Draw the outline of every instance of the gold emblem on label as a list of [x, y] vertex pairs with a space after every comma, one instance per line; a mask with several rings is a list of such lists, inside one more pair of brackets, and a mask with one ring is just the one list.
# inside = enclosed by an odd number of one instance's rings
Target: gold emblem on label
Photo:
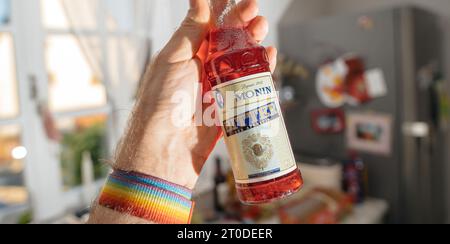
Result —
[[267, 136], [263, 136], [259, 133], [255, 134], [252, 134], [242, 141], [242, 147], [245, 158], [251, 165], [258, 169], [263, 170], [268, 167], [270, 161], [274, 155], [273, 147], [270, 140]]

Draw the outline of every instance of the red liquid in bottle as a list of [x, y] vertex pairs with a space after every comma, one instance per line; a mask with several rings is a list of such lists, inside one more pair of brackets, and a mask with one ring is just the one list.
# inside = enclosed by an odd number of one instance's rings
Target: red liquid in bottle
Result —
[[[218, 85], [226, 84], [241, 78], [257, 74], [270, 72], [269, 60], [265, 48], [257, 44], [244, 28], [219, 28], [210, 32], [209, 40], [210, 42], [209, 55], [205, 67], [209, 82], [213, 88]], [[283, 198], [296, 192], [303, 186], [303, 181], [299, 170], [296, 169], [291, 172], [274, 179], [254, 183], [244, 184], [236, 183], [236, 187], [238, 195], [241, 201], [246, 204], [255, 204], [266, 203]]]

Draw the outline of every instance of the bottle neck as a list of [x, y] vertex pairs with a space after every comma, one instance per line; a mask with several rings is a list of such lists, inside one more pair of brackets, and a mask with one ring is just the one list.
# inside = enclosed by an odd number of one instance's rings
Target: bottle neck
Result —
[[245, 28], [243, 23], [241, 23], [239, 19], [234, 17], [233, 14], [237, 5], [235, 0], [209, 0], [211, 11], [211, 30], [209, 39], [210, 41], [209, 54], [227, 50], [235, 50], [244, 49], [256, 45], [256, 41], [252, 38]]
[[209, 0], [210, 4], [211, 12], [211, 25], [217, 29], [222, 28], [239, 27], [237, 26], [233, 26], [232, 19], [228, 18], [236, 6], [236, 1], [234, 0]]

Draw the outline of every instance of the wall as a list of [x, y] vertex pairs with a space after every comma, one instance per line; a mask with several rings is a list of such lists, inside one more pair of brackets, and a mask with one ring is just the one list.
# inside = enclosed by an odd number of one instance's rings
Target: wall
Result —
[[[278, 46], [278, 24], [285, 11], [289, 5], [293, 0], [259, 0], [260, 6], [260, 15], [264, 16], [268, 19], [270, 31], [265, 42], [264, 43], [265, 45]], [[297, 1], [299, 0], [294, 0]]]
[[426, 0], [428, 1], [420, 0], [366, 0], [362, 1], [358, 0], [326, 0], [328, 7], [328, 11], [331, 13], [345, 12], [354, 11], [358, 11], [371, 9], [390, 6], [409, 4], [412, 4], [433, 10], [444, 15], [450, 15], [449, 8], [450, 10], [450, 1], [446, 0]]
[[[416, 5], [437, 13], [450, 19], [450, 1], [446, 0], [425, 0], [427, 1], [419, 0], [366, 0], [362, 1], [358, 0], [324, 0], [327, 6], [326, 9], [327, 14], [336, 14], [348, 12], [357, 12], [377, 8], [382, 8], [390, 6], [409, 4]], [[447, 76], [450, 77], [450, 25], [450, 20], [447, 20], [443, 27], [446, 31], [446, 39], [448, 44], [446, 48], [446, 58]]]
[[313, 1], [307, 0], [296, 0], [291, 2], [291, 4], [286, 8], [291, 9], [295, 9], [295, 11], [286, 11], [283, 15], [282, 19], [280, 20], [280, 24], [286, 25], [295, 24], [303, 21], [307, 21], [316, 19], [328, 14], [328, 10], [329, 4], [326, 0], [317, 0]]

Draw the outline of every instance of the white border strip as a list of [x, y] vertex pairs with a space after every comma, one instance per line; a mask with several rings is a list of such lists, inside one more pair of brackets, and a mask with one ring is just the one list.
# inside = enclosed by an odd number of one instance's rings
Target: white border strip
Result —
[[269, 76], [271, 76], [273, 75], [269, 72], [263, 72], [265, 73], [260, 73], [252, 75], [246, 76], [233, 80], [232, 81], [223, 83], [216, 86], [212, 88], [212, 90], [216, 90], [221, 88], [239, 83], [245, 81], [258, 78]]
[[258, 183], [266, 181], [275, 179], [289, 174], [295, 171], [296, 170], [298, 170], [298, 167], [296, 163], [294, 166], [290, 168], [280, 172], [263, 177], [253, 179], [245, 180], [234, 180], [239, 184], [249, 184]]

